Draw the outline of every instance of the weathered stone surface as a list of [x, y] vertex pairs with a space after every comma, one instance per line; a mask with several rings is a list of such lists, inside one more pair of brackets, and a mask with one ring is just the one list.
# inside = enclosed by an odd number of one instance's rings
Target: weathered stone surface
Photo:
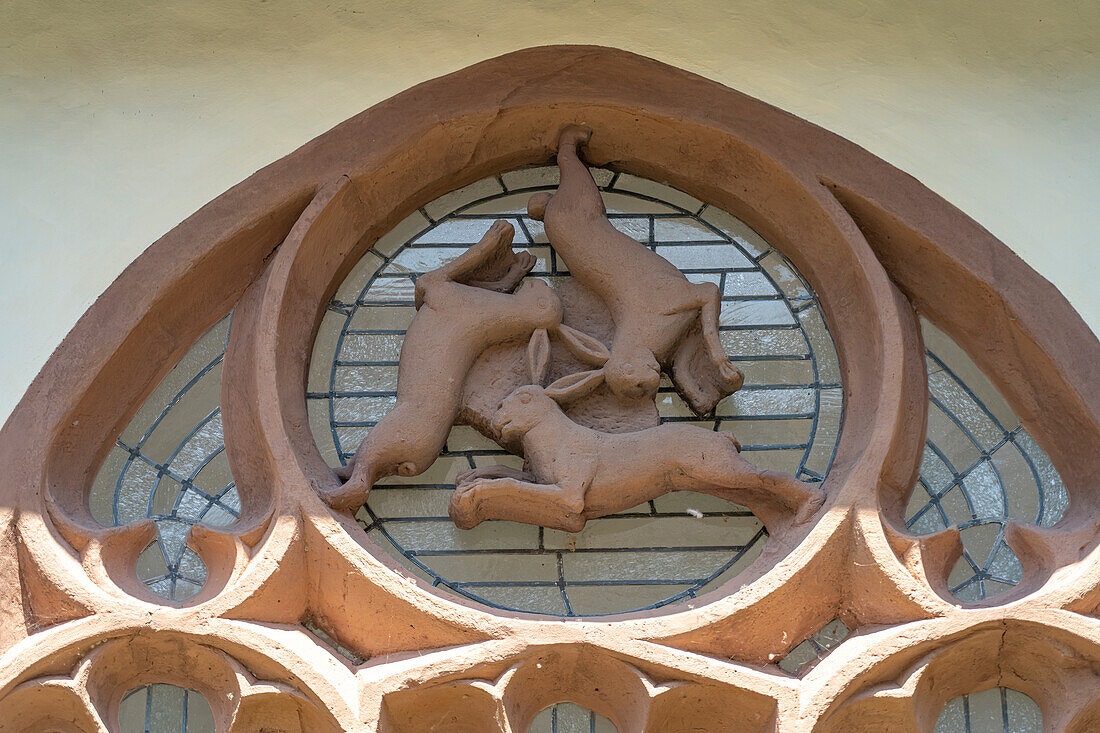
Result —
[[[552, 47], [522, 51], [425, 83], [353, 118], [226, 192], [148, 248], [92, 306], [48, 362], [0, 434], [0, 730], [104, 730], [130, 687], [161, 680], [207, 693], [221, 730], [418, 730], [424, 709], [454, 717], [453, 705], [472, 698], [483, 729], [522, 731], [541, 706], [563, 698], [584, 704], [628, 731], [675, 730], [676, 724], [714, 730], [927, 730], [943, 700], [1003, 683], [1036, 699], [1051, 730], [1092, 731], [1098, 719], [1100, 572], [1097, 544], [1100, 454], [1100, 344], [1059, 293], [986, 231], [910, 177], [826, 131], [709, 81], [631, 54], [602, 48]], [[442, 597], [392, 564], [349, 519], [318, 498], [341, 487], [312, 442], [303, 389], [312, 339], [329, 294], [375, 240], [432, 198], [492, 174], [552, 159], [560, 129], [573, 122], [598, 130], [584, 152], [589, 163], [660, 180], [743, 219], [788, 256], [816, 290], [836, 341], [848, 397], [841, 441], [817, 518], [779, 534], [750, 567], [717, 591], [675, 609], [576, 622], [499, 612]], [[942, 588], [959, 542], [949, 532], [920, 539], [902, 529], [901, 513], [918, 468], [927, 403], [920, 339], [912, 304], [969, 351], [1050, 456], [1066, 482], [1071, 508], [1057, 525], [1008, 537], [1026, 570], [1020, 586], [984, 606], [958, 607]], [[162, 605], [146, 595], [130, 564], [148, 537], [140, 525], [107, 530], [92, 519], [85, 495], [97, 467], [132, 411], [200, 334], [235, 304], [237, 321], [224, 364], [225, 438], [242, 501], [240, 522], [190, 539], [211, 572], [203, 591], [184, 605]], [[798, 681], [770, 663], [838, 616], [855, 633]], [[300, 625], [308, 619], [367, 661], [350, 663]]]

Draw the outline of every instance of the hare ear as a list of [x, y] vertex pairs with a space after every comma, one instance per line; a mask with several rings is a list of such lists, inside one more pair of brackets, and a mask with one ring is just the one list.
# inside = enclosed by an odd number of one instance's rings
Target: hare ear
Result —
[[588, 394], [604, 382], [604, 373], [602, 369], [576, 373], [560, 378], [544, 389], [545, 394], [560, 404], [564, 404]]
[[527, 347], [526, 352], [530, 383], [540, 386], [549, 368], [550, 350], [550, 342], [547, 330], [541, 328], [534, 331]]
[[563, 342], [567, 348], [577, 359], [591, 366], [599, 367], [604, 365], [610, 357], [610, 353], [606, 346], [592, 336], [563, 324], [559, 324], [554, 332]]

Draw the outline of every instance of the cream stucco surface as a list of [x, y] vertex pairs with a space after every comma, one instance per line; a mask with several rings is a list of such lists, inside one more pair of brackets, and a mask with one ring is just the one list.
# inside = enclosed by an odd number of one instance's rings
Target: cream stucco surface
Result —
[[515, 2], [484, 0], [445, 3], [200, 1], [172, 5], [120, 0], [108, 3], [9, 0], [0, 11], [0, 338], [0, 415], [7, 416], [41, 365], [84, 310], [145, 247], [207, 201], [256, 170], [357, 112], [421, 81], [518, 48], [551, 43], [595, 43], [631, 50], [715, 79], [843, 135], [918, 178], [983, 224], [1062, 290], [1094, 330], [1100, 330], [1100, 301], [1094, 292], [1100, 254], [1095, 242], [1100, 220], [1097, 134], [1100, 130], [1100, 4], [1093, 2], [932, 2], [752, 0]]

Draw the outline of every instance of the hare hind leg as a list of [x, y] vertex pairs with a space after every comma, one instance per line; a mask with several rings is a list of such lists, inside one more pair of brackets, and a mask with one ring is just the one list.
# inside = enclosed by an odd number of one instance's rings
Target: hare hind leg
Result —
[[584, 527], [586, 520], [583, 514], [584, 487], [569, 488], [553, 484], [538, 484], [511, 477], [496, 478], [476, 478], [457, 487], [449, 508], [450, 516], [457, 526], [463, 529], [471, 529], [486, 520], [498, 519], [543, 526], [568, 532], [578, 532]]
[[515, 230], [513, 226], [505, 220], [497, 220], [489, 228], [479, 241], [450, 262], [423, 275], [417, 281], [418, 290], [426, 290], [439, 283], [448, 282], [469, 283], [481, 287], [508, 293], [536, 263], [534, 256], [527, 252], [517, 253], [511, 248]]
[[531, 271], [537, 262], [537, 258], [528, 251], [514, 252], [512, 264], [502, 276], [494, 280], [470, 280], [466, 283], [471, 286], [502, 293], [511, 293], [525, 276]]
[[[588, 168], [580, 158], [578, 149], [588, 142], [592, 134], [591, 129], [576, 125], [570, 125], [565, 128], [560, 135], [556, 161], [560, 172], [560, 183], [552, 198], [565, 205], [565, 210], [574, 214], [585, 214], [601, 217], [605, 216], [606, 212], [599, 190]], [[541, 198], [541, 205], [545, 209], [546, 199]]]
[[780, 526], [800, 522], [813, 514], [824, 502], [824, 493], [817, 487], [803, 482], [787, 473], [759, 468], [743, 458], [734, 448], [731, 441], [730, 449], [721, 455], [688, 467], [685, 473], [703, 485], [696, 490], [745, 505], [773, 532]]

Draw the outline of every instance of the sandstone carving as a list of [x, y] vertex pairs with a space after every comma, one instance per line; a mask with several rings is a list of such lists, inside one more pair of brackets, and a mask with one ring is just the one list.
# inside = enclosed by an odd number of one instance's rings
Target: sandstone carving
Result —
[[416, 286], [415, 302], [417, 310], [401, 348], [396, 405], [363, 441], [343, 476], [348, 479], [339, 489], [325, 493], [323, 498], [333, 507], [348, 508], [362, 504], [375, 481], [389, 475], [414, 476], [428, 469], [441, 450], [459, 409], [465, 376], [476, 358], [489, 346], [535, 330], [559, 325], [562, 313], [559, 299], [543, 281], [530, 281], [511, 294], [536, 261], [528, 252], [514, 253], [511, 247], [514, 228], [505, 221], [497, 221], [478, 243], [448, 264], [421, 277]]
[[[757, 469], [739, 455], [740, 448], [733, 436], [689, 425], [659, 425], [614, 435], [575, 422], [558, 406], [578, 402], [605, 383], [620, 400], [654, 402], [663, 369], [668, 371], [695, 411], [708, 414], [719, 400], [742, 386], [743, 376], [729, 361], [717, 334], [720, 293], [713, 283], [693, 284], [669, 261], [617, 230], [607, 217], [600, 192], [577, 152], [592, 131], [575, 125], [566, 127], [559, 138], [557, 159], [562, 180], [556, 194], [538, 193], [527, 204], [532, 217], [545, 223], [550, 242], [565, 261], [578, 287], [596, 298], [570, 298], [591, 308], [606, 307], [613, 323], [610, 348], [594, 337], [562, 324], [563, 300], [544, 281], [530, 281], [511, 294], [536, 261], [529, 252], [512, 252], [513, 226], [498, 220], [478, 243], [448, 264], [422, 276], [416, 284], [416, 312], [401, 349], [396, 405], [370, 432], [340, 475], [347, 482], [321, 494], [332, 507], [347, 510], [363, 503], [375, 481], [389, 475], [415, 476], [427, 470], [441, 451], [453, 424], [461, 417], [501, 445], [525, 457], [527, 471], [498, 466], [462, 473], [449, 511], [457, 526], [470, 529], [486, 519], [505, 519], [576, 532], [590, 519], [618, 512], [676, 490], [696, 490], [747, 504], [770, 527], [820, 506], [824, 494], [789, 475]], [[529, 334], [526, 382], [506, 396], [491, 416], [470, 407], [480, 390], [498, 390], [516, 375], [507, 363], [489, 367], [492, 378], [467, 390], [467, 376], [486, 349]], [[596, 368], [567, 375], [542, 389], [550, 364], [550, 333], [557, 335], [577, 361]]]
[[[732, 435], [689, 425], [659, 425], [616, 435], [574, 423], [558, 406], [579, 401], [603, 384], [623, 400], [652, 402], [665, 368], [696, 412], [706, 413], [744, 381], [718, 340], [719, 289], [713, 283], [693, 284], [666, 259], [612, 227], [591, 173], [577, 155], [577, 148], [591, 137], [592, 131], [572, 124], [561, 133], [557, 152], [562, 181], [557, 193], [532, 196], [527, 206], [532, 217], [546, 222], [547, 234], [580, 288], [595, 295], [615, 323], [609, 348], [590, 335], [562, 324], [563, 302], [548, 284], [533, 280], [514, 290], [536, 261], [532, 254], [511, 249], [514, 228], [498, 220], [475, 245], [453, 261], [420, 277], [416, 287], [416, 312], [401, 346], [395, 407], [367, 434], [349, 466], [337, 473], [345, 481], [338, 489], [322, 490], [323, 500], [337, 509], [362, 505], [375, 482], [394, 473], [407, 476], [425, 472], [439, 455], [464, 404], [477, 401], [463, 388], [474, 364], [487, 348], [530, 334], [527, 352], [528, 384], [508, 394], [490, 418], [467, 407], [463, 418], [490, 438], [525, 457], [527, 472], [494, 466], [462, 473], [450, 506], [455, 525], [470, 529], [486, 519], [502, 519], [579, 532], [589, 518], [613, 514], [672, 491], [694, 490], [747, 504], [769, 527], [822, 505], [823, 493], [786, 474], [758, 469], [739, 455], [740, 447]], [[542, 390], [550, 365], [550, 332], [562, 339], [575, 359], [597, 368], [567, 375]], [[492, 372], [496, 388], [509, 377], [507, 365]]]
[[652, 397], [657, 391], [662, 369], [668, 372], [689, 404], [700, 414], [709, 413], [720, 399], [740, 388], [744, 376], [730, 364], [719, 340], [717, 326], [721, 294], [713, 283], [693, 284], [667, 260], [616, 229], [607, 218], [601, 195], [588, 169], [578, 157], [578, 148], [592, 136], [589, 129], [571, 125], [562, 132], [556, 157], [562, 180], [555, 194], [540, 193], [531, 197], [527, 209], [532, 218], [543, 221], [551, 244], [570, 269], [570, 275], [601, 298], [610, 310], [616, 326], [610, 357], [603, 368], [605, 381], [614, 393], [632, 397]]
[[602, 368], [567, 376], [545, 388], [539, 387], [548, 366], [549, 341], [544, 331], [535, 333], [528, 351], [534, 384], [520, 387], [503, 401], [492, 422], [503, 444], [521, 444], [527, 470], [519, 471], [502, 466], [471, 470], [461, 475], [450, 506], [450, 516], [460, 528], [471, 528], [486, 519], [505, 519], [579, 533], [588, 519], [616, 513], [673, 491], [690, 490], [711, 494], [748, 506], [770, 529], [801, 512], [805, 515], [819, 507], [824, 497], [820, 490], [781, 472], [759, 470], [739, 455], [740, 447], [731, 433], [711, 431], [694, 425], [673, 423], [624, 434], [607, 434], [578, 425], [564, 414], [559, 405], [582, 398], [605, 380]]
[[[1040, 706], [1046, 731], [1100, 730], [1100, 491], [1100, 342], [1055, 288], [960, 210], [858, 146], [757, 100], [653, 60], [606, 48], [562, 46], [521, 50], [426, 83], [356, 116], [213, 200], [139, 256], [66, 335], [0, 434], [0, 731], [103, 731], [119, 700], [138, 684], [170, 683], [198, 690], [212, 705], [218, 730], [418, 731], [455, 719], [455, 730], [525, 732], [540, 708], [569, 699], [606, 716], [622, 731], [929, 731], [946, 699], [999, 684], [1027, 694]], [[507, 166], [545, 163], [554, 143], [532, 133], [582, 116], [598, 129], [587, 158], [669, 180], [687, 180], [789, 251], [817, 289], [844, 366], [845, 419], [820, 518], [774, 535], [755, 563], [698, 600], [626, 617], [558, 619], [491, 610], [451, 599], [403, 571], [386, 567], [362, 532], [323, 507], [312, 487], [336, 483], [309, 433], [302, 378], [324, 304], [343, 267], [361, 255], [360, 241], [435, 191], [449, 191]], [[235, 406], [226, 411], [225, 440], [246, 513], [272, 504], [267, 522], [232, 555], [209, 554], [206, 597], [161, 607], [114, 586], [96, 535], [83, 553], [57, 525], [60, 515], [88, 525], [88, 479], [158, 374], [232, 307], [239, 336], [227, 351], [223, 383]], [[925, 542], [904, 530], [902, 514], [919, 468], [926, 400], [922, 338], [907, 298], [970, 352], [1013, 407], [1024, 406], [1029, 427], [1065, 480], [1072, 501], [1063, 521], [1013, 548], [1035, 568], [1013, 592], [965, 608], [940, 589], [960, 548], [947, 531]], [[774, 665], [802, 640], [838, 616], [855, 632], [803, 677], [794, 679]], [[308, 618], [366, 662], [345, 660], [306, 628]], [[516, 388], [526, 379], [524, 357], [533, 329], [504, 344], [518, 350]], [[519, 299], [470, 284], [499, 276], [477, 272], [467, 283], [475, 295]], [[241, 571], [214, 573], [217, 557]]]

